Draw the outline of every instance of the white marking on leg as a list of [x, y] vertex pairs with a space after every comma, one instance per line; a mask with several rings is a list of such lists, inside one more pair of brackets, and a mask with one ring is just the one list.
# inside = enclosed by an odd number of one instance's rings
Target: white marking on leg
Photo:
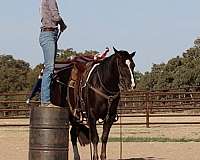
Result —
[[132, 70], [131, 69], [130, 64], [131, 64], [130, 60], [126, 60], [126, 64], [128, 67], [130, 72], [131, 78], [131, 88], [133, 89], [135, 86], [135, 81]]

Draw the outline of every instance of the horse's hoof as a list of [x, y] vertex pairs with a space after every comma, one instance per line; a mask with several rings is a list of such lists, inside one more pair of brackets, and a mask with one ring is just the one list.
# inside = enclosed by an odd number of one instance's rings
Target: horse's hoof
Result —
[[74, 160], [80, 160], [80, 156], [76, 156], [78, 157], [74, 157]]
[[93, 160], [99, 160], [99, 159], [98, 155], [97, 157], [93, 156]]
[[106, 160], [106, 156], [102, 156], [101, 154], [100, 159], [102, 160]]

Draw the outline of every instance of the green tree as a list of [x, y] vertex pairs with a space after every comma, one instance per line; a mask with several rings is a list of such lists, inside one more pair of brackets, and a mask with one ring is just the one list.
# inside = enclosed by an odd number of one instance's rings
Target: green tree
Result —
[[78, 53], [75, 51], [73, 51], [73, 48], [70, 48], [65, 50], [63, 49], [59, 49], [57, 53], [56, 60], [57, 61], [65, 61], [71, 56], [76, 56]]
[[63, 50], [65, 49], [59, 49], [57, 54], [56, 61], [59, 62], [63, 62], [69, 59], [69, 57], [72, 57], [80, 55], [94, 55], [98, 53], [97, 51], [90, 50], [86, 50], [83, 52], [77, 52], [72, 49], [74, 48], [71, 48], [67, 49]]
[[196, 85], [200, 85], [200, 47], [196, 45], [196, 46], [190, 48], [183, 53], [181, 57], [179, 55], [175, 58], [170, 59], [166, 64], [162, 63], [163, 64], [154, 64], [150, 72], [146, 72], [141, 78], [138, 85], [139, 89], [145, 89], [150, 90], [159, 89], [157, 90], [177, 88], [188, 86]]
[[0, 55], [0, 92], [20, 91], [22, 91], [26, 89], [29, 85], [29, 82], [27, 81], [28, 77], [28, 73], [31, 71], [29, 63], [26, 62], [22, 60], [15, 60], [12, 55]]

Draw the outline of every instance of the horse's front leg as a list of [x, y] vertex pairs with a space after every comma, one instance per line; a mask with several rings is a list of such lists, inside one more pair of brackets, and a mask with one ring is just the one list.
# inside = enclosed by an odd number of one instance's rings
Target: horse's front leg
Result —
[[74, 160], [80, 160], [80, 157], [77, 145], [77, 140], [78, 132], [77, 127], [72, 125], [71, 131], [70, 131], [72, 146], [73, 146]]
[[90, 124], [91, 134], [91, 139], [93, 146], [93, 160], [98, 160], [99, 159], [98, 154], [98, 146], [99, 138], [96, 127], [96, 121], [92, 120], [89, 122], [93, 122]]
[[103, 125], [102, 141], [101, 155], [101, 157], [100, 155], [101, 160], [106, 160], [106, 147], [108, 139], [108, 134], [109, 136], [110, 129], [113, 123], [113, 120], [108, 119], [110, 120], [105, 121]]

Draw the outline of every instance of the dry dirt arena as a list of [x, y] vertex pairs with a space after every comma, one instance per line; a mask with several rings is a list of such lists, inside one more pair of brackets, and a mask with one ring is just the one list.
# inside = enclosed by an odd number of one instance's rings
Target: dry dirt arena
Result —
[[[125, 160], [200, 160], [200, 142], [196, 142], [190, 141], [192, 142], [123, 142], [121, 150], [122, 150], [122, 159]], [[200, 125], [153, 125], [147, 128], [143, 125], [139, 126], [123, 126], [122, 129], [123, 137], [148, 138], [165, 138], [178, 139], [182, 138], [187, 139], [200, 139]], [[29, 127], [0, 127], [0, 160], [28, 160], [28, 151], [29, 131]], [[109, 142], [107, 152], [107, 160], [116, 160], [120, 159], [120, 142]], [[200, 117], [188, 117], [184, 118], [150, 118], [151, 122], [168, 121], [172, 122], [179, 121], [200, 121]], [[84, 147], [80, 147], [81, 160], [90, 160], [90, 153], [89, 146]], [[28, 124], [29, 120], [0, 120], [0, 124]], [[113, 126], [110, 137], [120, 137], [120, 131], [119, 126]], [[132, 118], [127, 121], [132, 122], [144, 121], [144, 118]], [[73, 160], [72, 148], [70, 143], [69, 150], [69, 160]], [[122, 119], [122, 123], [128, 120], [126, 119]], [[99, 126], [98, 130], [101, 131], [102, 127]], [[101, 144], [99, 146], [99, 153], [100, 149]]]

